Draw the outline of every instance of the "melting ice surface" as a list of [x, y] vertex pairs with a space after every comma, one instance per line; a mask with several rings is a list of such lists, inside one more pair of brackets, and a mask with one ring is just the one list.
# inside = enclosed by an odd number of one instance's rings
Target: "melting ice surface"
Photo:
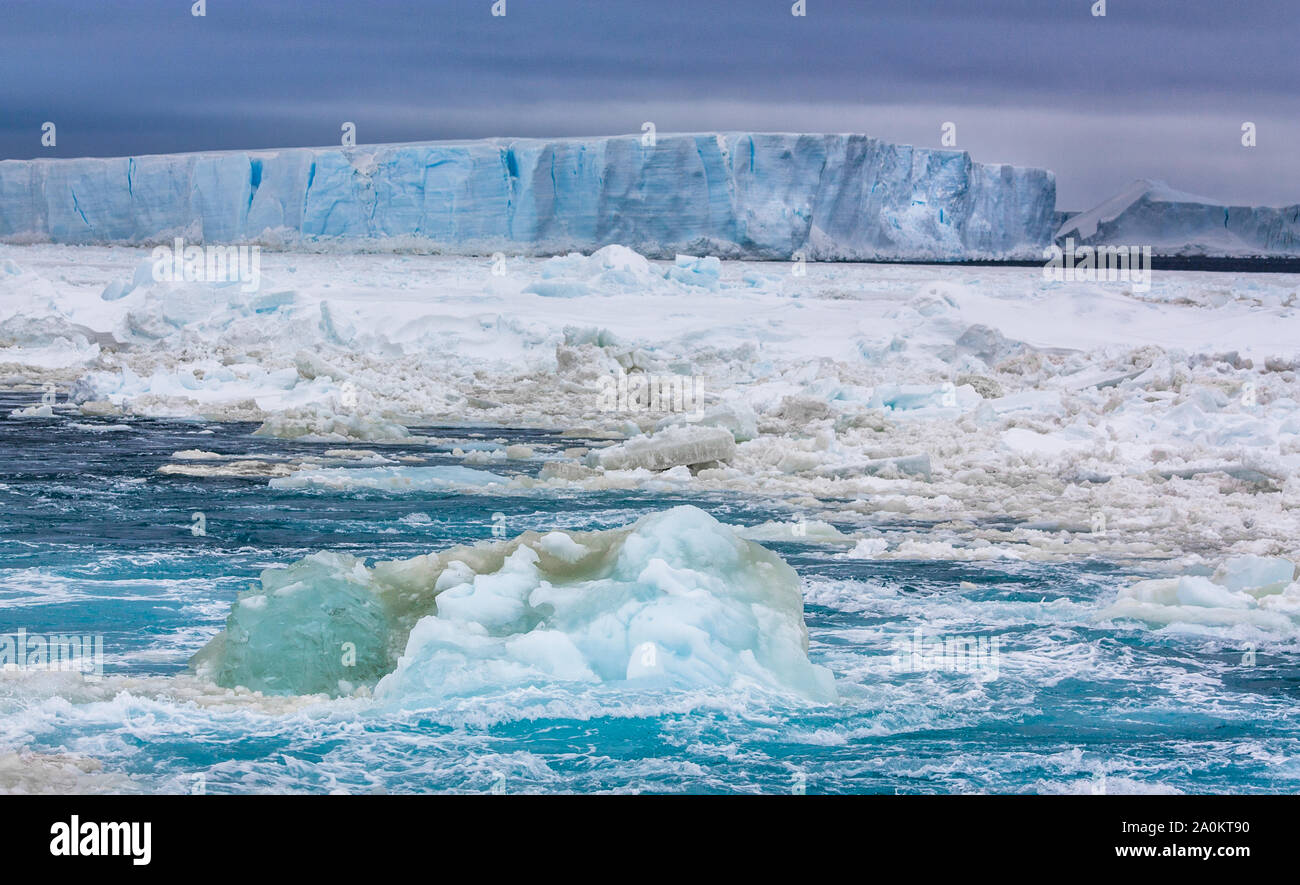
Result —
[[[466, 483], [403, 489], [341, 484], [285, 487], [266, 476], [159, 474], [174, 452], [196, 448], [277, 463], [327, 451], [331, 445], [251, 437], [254, 425], [83, 418], [0, 421], [0, 530], [0, 631], [104, 633], [105, 679], [92, 683], [62, 672], [0, 674], [0, 789], [191, 791], [200, 777], [207, 792], [538, 791], [807, 792], [1295, 792], [1300, 772], [1295, 628], [1212, 617], [1191, 627], [1105, 614], [1124, 600], [1218, 610], [1285, 595], [1283, 563], [1243, 560], [1210, 575], [1169, 578], [1153, 563], [882, 560], [845, 555], [860, 525], [809, 526], [805, 536], [781, 535], [792, 514], [779, 503], [752, 497], [618, 491], [522, 494]], [[948, 670], [913, 656], [918, 636], [925, 649], [944, 637], [998, 638], [997, 674]], [[207, 645], [206, 658], [252, 681], [277, 675], [313, 685], [268, 685], [261, 697], [189, 675], [187, 661]], [[338, 677], [303, 650], [331, 642], [357, 636], [356, 696], [339, 696]], [[572, 443], [535, 432], [461, 429], [462, 449], [500, 437], [545, 451]], [[882, 538], [962, 538], [935, 524], [884, 516], [871, 527]], [[460, 467], [446, 446], [385, 446], [388, 458], [419, 452], [427, 469]], [[232, 616], [253, 639], [242, 654], [208, 645]], [[498, 462], [481, 469], [503, 477], [538, 470], [538, 461]], [[767, 551], [726, 532], [746, 525]], [[194, 534], [196, 511], [205, 515], [206, 534]], [[303, 618], [271, 618], [300, 606]]]

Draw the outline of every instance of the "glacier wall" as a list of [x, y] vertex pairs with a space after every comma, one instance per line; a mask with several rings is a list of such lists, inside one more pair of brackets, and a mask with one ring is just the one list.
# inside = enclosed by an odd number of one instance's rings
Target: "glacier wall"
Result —
[[636, 136], [554, 140], [512, 139], [103, 158], [0, 161], [0, 241], [154, 245], [181, 235], [191, 242], [255, 242], [288, 248], [333, 243], [344, 248], [422, 248], [459, 254], [584, 252], [617, 242], [655, 258], [680, 252], [784, 259], [802, 251], [809, 260], [1040, 258], [1054, 231], [1055, 179], [1047, 170], [975, 163], [965, 152], [918, 149], [860, 135], [732, 134], [660, 135], [651, 147]]

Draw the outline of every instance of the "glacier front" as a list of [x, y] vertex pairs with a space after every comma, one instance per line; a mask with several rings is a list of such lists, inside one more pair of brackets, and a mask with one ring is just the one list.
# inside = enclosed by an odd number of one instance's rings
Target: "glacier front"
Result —
[[662, 134], [649, 145], [639, 136], [560, 139], [502, 139], [104, 158], [9, 160], [0, 162], [0, 240], [13, 243], [156, 244], [182, 237], [193, 243], [254, 243], [291, 248], [426, 249], [457, 254], [559, 254], [621, 243], [653, 258], [683, 252], [737, 258], [832, 260], [937, 260], [1039, 258], [1054, 231], [1055, 179], [1049, 170], [975, 163], [966, 152], [921, 149], [854, 134]]

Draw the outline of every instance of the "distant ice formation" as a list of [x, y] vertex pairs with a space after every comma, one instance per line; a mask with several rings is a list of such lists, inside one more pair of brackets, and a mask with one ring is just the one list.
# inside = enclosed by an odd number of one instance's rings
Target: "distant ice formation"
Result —
[[1069, 217], [1057, 231], [1056, 239], [1072, 238], [1082, 245], [1150, 245], [1157, 255], [1278, 257], [1300, 255], [1300, 205], [1279, 208], [1224, 205], [1213, 200], [1174, 190], [1163, 182], [1139, 180], [1119, 194], [1088, 211]]

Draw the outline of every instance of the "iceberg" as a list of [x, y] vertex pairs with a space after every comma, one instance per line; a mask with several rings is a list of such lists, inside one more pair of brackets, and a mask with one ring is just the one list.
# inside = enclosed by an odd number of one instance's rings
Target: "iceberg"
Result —
[[[706, 257], [679, 261], [669, 273], [706, 288], [716, 285], [716, 257], [808, 260], [1036, 258], [1050, 241], [1055, 217], [1055, 177], [1047, 170], [974, 162], [966, 152], [899, 146], [863, 134], [660, 134], [651, 145], [637, 136], [555, 139], [502, 139], [101, 158], [0, 161], [0, 241], [156, 245], [181, 236], [194, 243], [263, 243], [272, 247], [332, 243], [337, 248], [423, 248], [459, 254], [588, 252], [616, 242], [650, 257], [672, 259], [679, 253]], [[570, 295], [573, 287], [552, 286], [545, 294]]]
[[1113, 245], [1151, 246], [1155, 254], [1235, 257], [1284, 257], [1300, 255], [1300, 204], [1280, 208], [1225, 205], [1211, 199], [1177, 191], [1160, 181], [1138, 180], [1119, 194], [1088, 211], [1069, 217], [1057, 231], [1056, 240], [1072, 239], [1084, 246]]
[[527, 532], [508, 542], [485, 543], [368, 567], [354, 556], [322, 551], [285, 568], [264, 571], [260, 585], [238, 596], [223, 630], [190, 661], [195, 672], [220, 684], [280, 694], [346, 694], [369, 687], [380, 700], [459, 696], [495, 689], [556, 684], [607, 685], [655, 690], [709, 687], [760, 688], [825, 702], [836, 697], [832, 672], [810, 662], [799, 575], [776, 554], [747, 540], [697, 507], [682, 506], [647, 516], [627, 528], [588, 532]]

